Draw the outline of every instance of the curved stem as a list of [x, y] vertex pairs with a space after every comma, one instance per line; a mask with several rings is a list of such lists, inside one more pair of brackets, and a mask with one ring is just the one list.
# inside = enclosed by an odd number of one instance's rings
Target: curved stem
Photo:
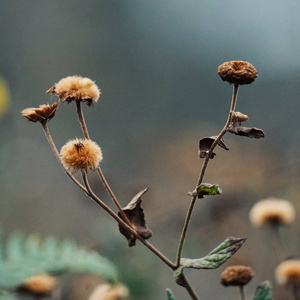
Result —
[[[115, 204], [121, 215], [123, 219], [128, 225], [132, 227], [132, 224], [123, 210], [116, 197], [112, 191], [108, 183], [105, 178], [100, 166], [96, 169], [103, 184], [106, 189], [112, 200]], [[86, 138], [86, 139], [90, 139], [90, 138], [83, 114], [80, 100], [76, 100], [76, 106], [77, 110], [78, 120], [81, 126], [83, 133]]]
[[104, 175], [100, 167], [99, 165], [96, 169], [103, 184], [111, 198], [117, 207], [119, 211], [122, 216], [123, 220], [130, 226], [132, 227], [132, 225], [130, 221], [120, 205], [116, 197], [112, 191], [109, 185], [106, 180]]
[[127, 230], [129, 231], [139, 240], [151, 251], [173, 270], [175, 270], [176, 266], [158, 250], [151, 244], [145, 240], [131, 227], [127, 224], [116, 214], [102, 201], [97, 197], [91, 189], [86, 175], [83, 171], [82, 173], [82, 177], [84, 182], [87, 189], [87, 190], [86, 194], [99, 205], [107, 212], [122, 226]]
[[49, 143], [49, 144], [58, 160], [60, 164], [63, 168], [66, 174], [71, 178], [74, 183], [86, 193], [87, 193], [87, 191], [85, 187], [79, 182], [76, 179], [65, 167], [61, 160], [60, 155], [51, 136], [49, 129], [46, 122], [41, 122], [43, 129], [45, 135]]
[[199, 300], [199, 298], [194, 291], [184, 274], [182, 273], [181, 275], [181, 279], [184, 285], [184, 286], [189, 294], [193, 300]]
[[[238, 84], [234, 84], [232, 97], [230, 109], [226, 123], [221, 131], [213, 143], [203, 163], [199, 176], [196, 187], [197, 188], [203, 181], [207, 167], [208, 166], [211, 154], [219, 141], [223, 137], [231, 123], [232, 117], [235, 109], [237, 98], [238, 88]], [[192, 213], [198, 196], [194, 196], [191, 201], [190, 205], [188, 209], [183, 228], [180, 238], [177, 253], [176, 260], [176, 264], [178, 268], [180, 265], [180, 261], [184, 243], [188, 229], [191, 219]]]

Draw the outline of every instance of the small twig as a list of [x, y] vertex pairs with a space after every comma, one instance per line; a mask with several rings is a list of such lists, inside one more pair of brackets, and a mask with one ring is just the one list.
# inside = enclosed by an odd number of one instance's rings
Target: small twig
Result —
[[[105, 178], [100, 166], [96, 169], [103, 184], [106, 189], [112, 200], [115, 204], [121, 215], [123, 219], [128, 225], [132, 227], [132, 224], [123, 210], [116, 197], [112, 191], [108, 183]], [[86, 124], [83, 113], [80, 100], [76, 100], [76, 104], [78, 120], [81, 126], [83, 133], [86, 138], [86, 139], [90, 139], [90, 138]]]
[[74, 183], [86, 193], [87, 193], [87, 191], [85, 187], [67, 170], [61, 160], [60, 155], [57, 149], [53, 140], [46, 122], [41, 122], [43, 129], [45, 135], [52, 149], [60, 164], [63, 168], [66, 174], [71, 178]]
[[[237, 98], [238, 88], [238, 84], [234, 84], [231, 105], [227, 120], [225, 125], [213, 143], [206, 157], [201, 169], [198, 181], [197, 182], [196, 188], [202, 183], [207, 167], [209, 163], [210, 157], [213, 151], [217, 144], [224, 135], [226, 132], [231, 123], [232, 117], [233, 114], [235, 109]], [[192, 199], [186, 215], [185, 221], [178, 245], [178, 249], [176, 259], [176, 264], [179, 268], [180, 265], [180, 261], [184, 243], [188, 229], [191, 219], [192, 214], [195, 204], [197, 197], [198, 196], [194, 196]]]
[[129, 231], [139, 240], [150, 250], [164, 262], [173, 270], [177, 269], [176, 268], [175, 264], [173, 263], [151, 244], [145, 240], [131, 227], [127, 224], [116, 214], [102, 201], [97, 197], [91, 189], [86, 175], [83, 171], [82, 173], [82, 177], [84, 182], [87, 189], [87, 190], [86, 194], [99, 205], [106, 211], [122, 226], [127, 230]]

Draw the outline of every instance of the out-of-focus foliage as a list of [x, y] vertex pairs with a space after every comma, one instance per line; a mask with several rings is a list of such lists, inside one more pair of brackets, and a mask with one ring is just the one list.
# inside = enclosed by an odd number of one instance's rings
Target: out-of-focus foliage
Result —
[[0, 75], [0, 118], [4, 116], [8, 110], [8, 109], [10, 105], [10, 91], [7, 83], [5, 79]]
[[272, 298], [272, 285], [270, 281], [265, 281], [257, 287], [254, 297], [254, 300], [271, 300]]
[[59, 241], [53, 237], [49, 237], [42, 240], [38, 235], [32, 234], [26, 237], [18, 232], [11, 234], [6, 243], [1, 242], [0, 275], [0, 288], [16, 288], [23, 285], [27, 278], [36, 275], [41, 274], [60, 275], [66, 272], [83, 273], [88, 273], [100, 276], [113, 283], [118, 282], [118, 273], [116, 267], [106, 258], [93, 251], [88, 251], [81, 248], [73, 242], [69, 240]]

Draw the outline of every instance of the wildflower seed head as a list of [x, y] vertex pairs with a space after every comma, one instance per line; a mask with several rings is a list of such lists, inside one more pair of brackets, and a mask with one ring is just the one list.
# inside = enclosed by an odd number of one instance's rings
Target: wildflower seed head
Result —
[[222, 272], [221, 277], [221, 283], [225, 286], [241, 286], [245, 285], [251, 280], [254, 275], [254, 273], [251, 267], [247, 266], [240, 265], [236, 265], [234, 266], [230, 266], [228, 267]]
[[96, 84], [90, 79], [85, 77], [77, 76], [70, 76], [62, 79], [47, 91], [47, 93], [53, 93], [59, 96], [61, 102], [66, 102], [64, 101], [70, 102], [73, 100], [77, 100], [84, 101], [90, 106], [93, 102], [97, 102], [100, 96], [100, 91]]
[[242, 61], [228, 61], [230, 62], [226, 62], [219, 66], [217, 72], [220, 76], [222, 80], [231, 83], [243, 85], [244, 84], [250, 84], [254, 81], [257, 76], [257, 72], [254, 66], [248, 62]]
[[98, 167], [99, 163], [101, 162], [103, 158], [101, 148], [94, 142], [88, 139], [82, 140], [84, 139], [74, 139], [66, 143], [62, 148], [60, 154], [65, 168], [71, 171], [76, 173], [79, 171], [88, 172], [89, 168], [93, 170]]
[[281, 199], [271, 198], [267, 198], [269, 199], [262, 200], [258, 202], [254, 205], [250, 211], [249, 216], [251, 222], [253, 226], [257, 227], [261, 227], [265, 225], [271, 225], [275, 226], [280, 225], [289, 225], [294, 221], [295, 217], [295, 210], [293, 206], [289, 201]]
[[57, 282], [56, 278], [53, 277], [46, 274], [40, 274], [42, 275], [37, 275], [29, 277], [25, 282], [22, 287], [32, 294], [47, 294], [51, 293], [56, 286]]
[[279, 285], [290, 285], [296, 287], [300, 287], [300, 260], [298, 259], [290, 259], [292, 260], [288, 260], [284, 261], [278, 265], [275, 271], [275, 276], [276, 280]]
[[58, 104], [55, 102], [54, 104], [50, 105], [49, 104], [45, 105], [40, 105], [39, 108], [27, 108], [21, 111], [21, 114], [29, 120], [29, 121], [34, 122], [42, 122], [40, 123], [46, 122], [53, 118], [55, 114]]

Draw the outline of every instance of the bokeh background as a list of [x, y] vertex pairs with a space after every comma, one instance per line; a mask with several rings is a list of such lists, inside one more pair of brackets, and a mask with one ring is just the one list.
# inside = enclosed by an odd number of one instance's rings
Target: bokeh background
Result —
[[[253, 266], [256, 275], [246, 290], [250, 298], [259, 283], [267, 279], [273, 280], [273, 271], [277, 263], [267, 230], [252, 229], [247, 213], [256, 201], [272, 196], [290, 200], [296, 207], [299, 221], [299, 154], [300, 34], [300, 1], [257, 1], [145, 0], [29, 1], [0, 1], [0, 74], [9, 88], [8, 100], [1, 103], [0, 130], [0, 186], [1, 192], [0, 221], [6, 234], [21, 228], [25, 233], [36, 232], [61, 238], [71, 238], [86, 247], [96, 249], [116, 263], [120, 269], [123, 281], [131, 290], [131, 299], [166, 299], [165, 288], [170, 287], [178, 299], [188, 299], [186, 292], [174, 283], [172, 272], [141, 244], [131, 249], [118, 232], [117, 225], [76, 187], [63, 172], [47, 143], [40, 126], [26, 121], [20, 114], [21, 109], [54, 102], [57, 98], [44, 93], [55, 83], [68, 75], [81, 75], [94, 79], [103, 92], [99, 101], [93, 108], [83, 107], [91, 137], [101, 146], [104, 154], [102, 169], [121, 203], [125, 206], [135, 193], [148, 186], [151, 190], [145, 195], [143, 204], [148, 224], [153, 232], [152, 243], [173, 260], [189, 201], [187, 192], [194, 189], [202, 163], [197, 154], [198, 140], [204, 136], [217, 135], [226, 121], [232, 90], [231, 86], [221, 81], [216, 72], [218, 66], [226, 60], [247, 60], [257, 68], [259, 76], [253, 84], [240, 87], [237, 109], [249, 116], [248, 126], [262, 128], [267, 136], [262, 140], [254, 140], [226, 134], [225, 139], [230, 151], [217, 149], [217, 156], [210, 164], [205, 181], [219, 184], [223, 191], [222, 195], [201, 200], [197, 204], [184, 250], [184, 256], [193, 258], [205, 255], [228, 236], [244, 236], [249, 239], [230, 261], [215, 271], [186, 271], [201, 299], [238, 299], [238, 289], [225, 288], [219, 284], [220, 273], [227, 265], [239, 263]], [[59, 150], [69, 138], [83, 136], [76, 118], [74, 104], [60, 106], [55, 118], [48, 125]], [[299, 222], [283, 231], [285, 255], [299, 255]], [[106, 202], [111, 203], [94, 173], [90, 179], [95, 190]], [[288, 299], [289, 295], [276, 287], [277, 299]]]

